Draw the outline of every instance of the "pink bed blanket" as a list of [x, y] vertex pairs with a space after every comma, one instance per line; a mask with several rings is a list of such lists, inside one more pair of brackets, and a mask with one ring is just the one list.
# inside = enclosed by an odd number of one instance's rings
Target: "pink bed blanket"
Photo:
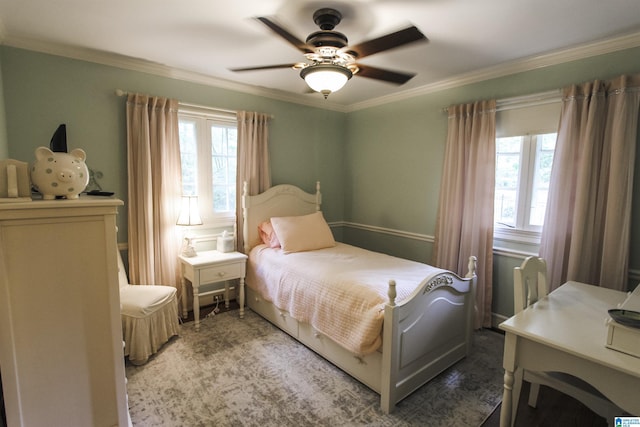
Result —
[[395, 280], [397, 293], [396, 303], [400, 304], [416, 290], [421, 283], [444, 271], [429, 265], [370, 251], [339, 242], [335, 247], [311, 251], [285, 254], [281, 249], [273, 249], [263, 245], [254, 246], [249, 255], [246, 284], [281, 310], [285, 310], [296, 320], [310, 324], [318, 331], [353, 353], [360, 355], [372, 353], [380, 347], [382, 340], [381, 336], [389, 279]]

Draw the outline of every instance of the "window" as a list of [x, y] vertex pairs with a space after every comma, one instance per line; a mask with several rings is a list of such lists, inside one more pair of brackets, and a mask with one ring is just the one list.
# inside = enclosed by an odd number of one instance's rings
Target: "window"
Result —
[[202, 219], [205, 224], [225, 225], [235, 220], [236, 180], [237, 156], [237, 127], [235, 115], [213, 114], [207, 111], [180, 108], [179, 116], [179, 131], [181, 154], [183, 195], [197, 195]]
[[520, 230], [533, 231], [540, 231], [543, 225], [548, 193], [550, 177], [557, 133], [539, 134], [496, 138], [496, 181], [494, 211], [494, 217], [497, 225]]
[[551, 169], [555, 147], [557, 127], [561, 108], [560, 97], [556, 91], [499, 101], [496, 116], [496, 176], [494, 210], [495, 228], [494, 226], [495, 247], [535, 253], [540, 242], [540, 234], [543, 225], [547, 201]]

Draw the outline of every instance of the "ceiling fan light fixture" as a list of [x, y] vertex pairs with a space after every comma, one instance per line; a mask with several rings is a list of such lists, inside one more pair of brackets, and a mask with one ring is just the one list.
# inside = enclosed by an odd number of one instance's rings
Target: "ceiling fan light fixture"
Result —
[[354, 74], [347, 68], [339, 65], [331, 64], [315, 64], [302, 69], [300, 75], [311, 89], [324, 95], [326, 100], [329, 94], [340, 90]]

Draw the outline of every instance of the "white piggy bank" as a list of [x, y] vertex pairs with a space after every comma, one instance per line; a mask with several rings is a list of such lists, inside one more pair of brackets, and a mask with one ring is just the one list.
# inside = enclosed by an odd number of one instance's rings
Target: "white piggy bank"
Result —
[[69, 199], [76, 199], [79, 195], [86, 187], [89, 181], [89, 176], [88, 169], [85, 163], [86, 153], [81, 149], [74, 149], [70, 153], [60, 152], [53, 152], [49, 148], [42, 146], [35, 150], [36, 159], [31, 168], [31, 180], [33, 185], [43, 196], [45, 200], [53, 199], [57, 196], [63, 196]]

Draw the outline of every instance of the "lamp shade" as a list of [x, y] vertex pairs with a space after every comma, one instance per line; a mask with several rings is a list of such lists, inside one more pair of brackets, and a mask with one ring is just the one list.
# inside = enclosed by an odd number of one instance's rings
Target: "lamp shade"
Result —
[[176, 224], [183, 226], [202, 225], [202, 221], [199, 214], [198, 197], [196, 196], [182, 196], [181, 208]]
[[354, 74], [347, 68], [339, 65], [329, 64], [317, 64], [306, 67], [301, 70], [300, 75], [312, 90], [322, 93], [326, 98], [329, 94], [340, 90]]

